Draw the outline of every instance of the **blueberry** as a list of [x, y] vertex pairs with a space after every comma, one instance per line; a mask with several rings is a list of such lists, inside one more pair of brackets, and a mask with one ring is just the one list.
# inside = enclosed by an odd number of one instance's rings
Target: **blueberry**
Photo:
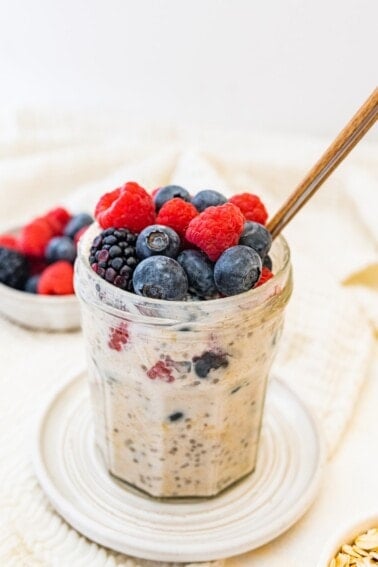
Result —
[[79, 213], [81, 214], [74, 215], [71, 219], [67, 224], [64, 231], [64, 235], [69, 237], [73, 239], [76, 233], [82, 228], [89, 225], [93, 222], [93, 218], [89, 214], [85, 213]]
[[261, 258], [264, 258], [268, 252], [271, 246], [272, 242], [272, 237], [269, 231], [261, 224], [256, 222], [250, 221], [245, 221], [244, 228], [239, 241], [239, 244], [247, 246], [257, 251]]
[[141, 261], [137, 266], [133, 274], [133, 284], [135, 293], [147, 297], [168, 300], [180, 300], [184, 299], [187, 293], [188, 285], [187, 277], [183, 269], [177, 261], [166, 256], [152, 256]]
[[40, 280], [40, 275], [35, 275], [28, 278], [25, 284], [25, 288], [24, 289], [26, 292], [35, 294], [37, 293], [37, 289], [39, 278]]
[[76, 257], [76, 246], [72, 239], [66, 236], [60, 237], [55, 237], [50, 240], [46, 248], [45, 255], [47, 261], [51, 263], [60, 260], [65, 260], [69, 262], [73, 263]]
[[171, 414], [170, 414], [168, 418], [171, 422], [175, 422], [182, 419], [184, 416], [185, 415], [181, 412], [176, 412]]
[[211, 206], [216, 206], [224, 204], [227, 202], [227, 199], [220, 193], [214, 190], [202, 190], [195, 195], [192, 199], [192, 203], [196, 208], [200, 212]]
[[194, 369], [199, 378], [206, 378], [210, 371], [210, 370], [228, 366], [227, 354], [211, 351], [206, 351], [199, 357], [193, 357]]
[[156, 225], [150, 225], [141, 231], [136, 240], [136, 254], [139, 259], [143, 259], [155, 255], [160, 255], [174, 258], [178, 255], [180, 247], [180, 238], [174, 230], [164, 225], [154, 224]]
[[241, 245], [237, 245], [226, 250], [220, 257], [215, 264], [214, 271], [214, 277], [217, 288], [221, 293], [227, 296], [235, 295], [246, 291], [250, 289], [256, 284], [260, 277], [262, 268], [262, 262], [258, 253], [253, 249], [247, 246]]
[[265, 267], [272, 271], [272, 260], [270, 256], [268, 255], [266, 255], [263, 260], [263, 267]]
[[192, 250], [184, 250], [178, 255], [177, 260], [185, 271], [188, 278], [189, 290], [200, 297], [208, 297], [216, 293], [217, 291], [214, 281], [213, 264], [206, 256], [203, 252]]
[[160, 188], [157, 192], [154, 197], [154, 201], [157, 212], [161, 208], [164, 203], [176, 197], [183, 199], [185, 201], [190, 202], [191, 198], [189, 192], [184, 188], [180, 186], [176, 185], [167, 185], [167, 186]]

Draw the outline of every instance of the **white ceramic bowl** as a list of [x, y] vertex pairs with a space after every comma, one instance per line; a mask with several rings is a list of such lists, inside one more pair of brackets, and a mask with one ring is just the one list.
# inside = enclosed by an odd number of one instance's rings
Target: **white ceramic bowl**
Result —
[[316, 567], [329, 567], [330, 562], [340, 549], [342, 545], [352, 543], [357, 536], [365, 532], [369, 529], [376, 528], [378, 527], [378, 512], [374, 512], [359, 519], [356, 519], [352, 522], [347, 523], [339, 530], [337, 534], [330, 539], [326, 544]]
[[25, 327], [38, 330], [57, 331], [67, 331], [77, 329], [80, 325], [80, 314], [78, 301], [75, 295], [57, 296], [39, 295], [17, 290], [0, 283], [0, 312], [9, 319]]
[[[80, 313], [78, 300], [74, 294], [62, 296], [39, 295], [17, 290], [0, 283], [0, 313], [12, 321], [22, 326], [32, 329], [50, 331], [67, 331], [74, 330], [80, 327]], [[4, 233], [16, 235], [20, 232], [20, 228], [13, 228], [4, 231]]]

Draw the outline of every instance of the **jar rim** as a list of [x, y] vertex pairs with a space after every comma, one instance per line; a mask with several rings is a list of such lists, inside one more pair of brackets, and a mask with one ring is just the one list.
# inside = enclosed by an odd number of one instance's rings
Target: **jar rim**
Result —
[[[218, 298], [201, 301], [168, 300], [145, 297], [128, 291], [119, 289], [96, 274], [91, 268], [89, 262], [89, 247], [99, 229], [97, 223], [93, 223], [80, 239], [78, 247], [78, 253], [76, 264], [80, 261], [88, 277], [96, 279], [106, 293], [107, 290], [111, 296], [115, 293], [122, 293], [122, 297], [127, 299], [128, 304], [136, 308], [142, 304], [146, 308], [156, 309], [165, 307], [170, 311], [179, 310], [183, 308], [190, 311], [190, 308], [198, 308], [198, 304], [202, 305], [206, 304], [206, 310], [210, 313], [217, 310], [228, 307], [237, 301], [241, 303], [253, 299], [257, 305], [264, 303], [264, 299], [272, 296], [272, 292], [277, 284], [277, 282], [282, 280], [290, 264], [291, 255], [289, 246], [285, 238], [281, 234], [273, 242], [273, 246], [280, 246], [281, 250], [282, 260], [273, 277], [263, 285], [232, 296]], [[117, 311], [122, 312], [123, 310], [108, 304], [104, 303], [100, 306], [105, 310]], [[76, 287], [77, 296], [82, 297]]]

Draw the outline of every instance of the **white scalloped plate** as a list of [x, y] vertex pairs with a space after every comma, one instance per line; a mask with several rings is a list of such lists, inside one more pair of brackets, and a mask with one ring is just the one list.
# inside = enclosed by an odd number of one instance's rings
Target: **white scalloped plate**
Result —
[[88, 391], [84, 374], [72, 379], [51, 398], [40, 416], [33, 456], [38, 479], [56, 510], [76, 529], [93, 541], [128, 555], [159, 561], [186, 562], [215, 560], [246, 552], [265, 544], [285, 531], [305, 513], [315, 497], [320, 481], [324, 455], [318, 431], [313, 419], [295, 395], [278, 380], [273, 380], [269, 386], [259, 455], [256, 471], [215, 498], [208, 499], [162, 500], [152, 498], [115, 479], [108, 474], [100, 453], [95, 445]]

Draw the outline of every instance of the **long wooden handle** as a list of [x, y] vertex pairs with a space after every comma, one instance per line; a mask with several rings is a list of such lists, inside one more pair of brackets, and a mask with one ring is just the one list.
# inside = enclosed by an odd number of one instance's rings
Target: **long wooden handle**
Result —
[[268, 223], [267, 227], [274, 239], [295, 215], [343, 160], [366, 133], [374, 124], [378, 117], [378, 89], [377, 87], [324, 153], [318, 161], [310, 170], [288, 199]]

